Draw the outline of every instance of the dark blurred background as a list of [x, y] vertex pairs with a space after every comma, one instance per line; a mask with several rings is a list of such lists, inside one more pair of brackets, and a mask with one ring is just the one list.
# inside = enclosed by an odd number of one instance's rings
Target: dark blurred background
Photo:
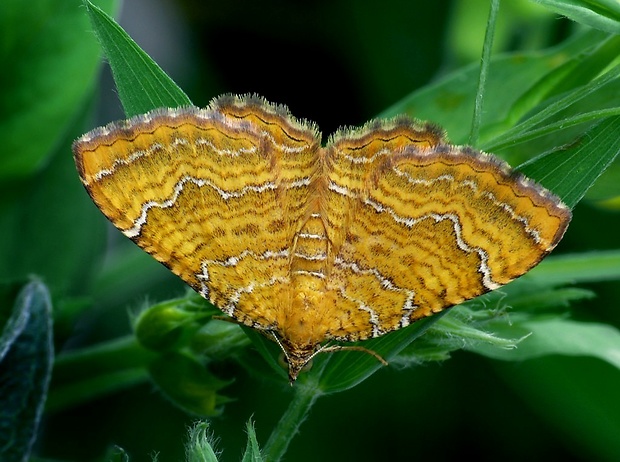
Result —
[[[305, 2], [269, 1], [239, 1], [213, 2], [197, 0], [134, 0], [124, 3], [118, 21], [146, 52], [185, 90], [196, 105], [205, 106], [211, 98], [223, 93], [258, 93], [270, 101], [288, 105], [295, 116], [316, 121], [326, 136], [342, 125], [360, 125], [410, 93], [455, 68], [479, 59], [488, 13], [488, 0], [449, 1], [437, 0], [432, 2], [393, 0], [380, 2], [345, 0], [310, 0]], [[568, 34], [569, 25], [526, 0], [519, 0], [502, 6], [496, 37], [496, 51], [534, 49], [552, 45]], [[111, 113], [106, 113], [103, 122], [123, 117], [120, 106], [109, 92], [113, 85], [107, 72], [101, 88], [105, 93], [102, 101]]]

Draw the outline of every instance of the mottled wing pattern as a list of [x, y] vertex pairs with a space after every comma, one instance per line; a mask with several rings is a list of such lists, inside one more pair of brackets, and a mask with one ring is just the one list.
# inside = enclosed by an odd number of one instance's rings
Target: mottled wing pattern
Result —
[[[570, 210], [548, 191], [510, 169], [506, 163], [486, 154], [445, 144], [432, 128], [393, 122], [378, 129], [364, 129], [349, 135], [337, 136], [328, 148], [330, 162], [328, 215], [334, 239], [334, 259], [329, 288], [338, 294], [336, 305], [347, 313], [336, 313], [328, 332], [330, 338], [352, 341], [378, 336], [498, 287], [523, 274], [539, 262], [560, 240], [571, 217]], [[407, 138], [418, 141], [402, 145]]]
[[248, 325], [271, 326], [275, 323], [274, 294], [281, 292], [289, 285], [289, 249], [305, 214], [308, 201], [310, 178], [316, 176], [319, 135], [314, 127], [291, 117], [283, 107], [271, 105], [258, 98], [238, 98], [230, 96], [217, 99], [206, 109], [195, 108], [163, 109], [94, 130], [77, 140], [74, 146], [75, 157], [81, 179], [95, 203], [121, 231], [223, 311]]
[[259, 98], [226, 96], [215, 99], [207, 109], [192, 108], [162, 109], [93, 130], [76, 141], [73, 148], [81, 180], [98, 207], [125, 234], [210, 301], [238, 321], [260, 329], [273, 331], [291, 362], [292, 380], [326, 339], [353, 341], [376, 337], [508, 283], [530, 269], [558, 244], [571, 218], [570, 210], [547, 190], [510, 169], [507, 164], [487, 154], [446, 144], [440, 129], [405, 118], [373, 122], [360, 129], [339, 131], [322, 149], [318, 132], [312, 124], [294, 119], [284, 107], [272, 105]]

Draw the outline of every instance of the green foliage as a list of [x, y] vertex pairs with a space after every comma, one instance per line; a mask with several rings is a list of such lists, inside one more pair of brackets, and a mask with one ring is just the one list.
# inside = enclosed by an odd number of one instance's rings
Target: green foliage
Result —
[[[75, 108], [80, 106], [88, 92], [92, 91], [95, 75], [99, 65], [100, 53], [78, 0], [59, 2], [52, 0], [41, 0], [29, 3], [26, 9], [22, 0], [7, 0], [3, 2], [0, 18], [0, 29], [2, 33], [2, 46], [0, 50], [0, 59], [4, 63], [2, 75], [2, 91], [0, 95], [0, 137], [3, 141], [3, 151], [12, 154], [0, 156], [0, 181], [5, 181], [28, 177], [41, 167], [58, 146], [75, 114]], [[105, 0], [97, 3], [107, 11], [112, 11], [113, 0]], [[32, 127], [37, 127], [37, 136], [33, 137], [31, 133]]]
[[189, 430], [189, 441], [186, 446], [186, 460], [189, 462], [217, 462], [218, 460], [217, 454], [214, 449], [215, 443], [213, 439], [208, 433], [208, 424], [205, 422], [198, 422]]
[[152, 109], [160, 107], [174, 107], [192, 104], [185, 94], [163, 71], [120, 27], [117, 23], [100, 8], [89, 2], [85, 2], [93, 28], [108, 59], [116, 81], [120, 97], [128, 117], [147, 112]]
[[[321, 355], [290, 389], [277, 345], [250, 329], [212, 318], [220, 312], [194, 294], [172, 299], [157, 287], [169, 276], [123, 240], [104, 258], [107, 243], [102, 220], [77, 179], [69, 152], [70, 140], [91, 127], [89, 101], [100, 59], [98, 40], [111, 67], [127, 117], [158, 107], [190, 104], [189, 98], [145, 52], [109, 17], [116, 2], [44, 1], [28, 2], [9, 0], [0, 9], [4, 84], [0, 97], [0, 132], [5, 143], [0, 156], [0, 230], [0, 276], [3, 280], [0, 318], [0, 460], [21, 460], [29, 454], [45, 403], [48, 420], [73, 408], [138, 388], [152, 400], [161, 395], [186, 414], [202, 417], [226, 414], [234, 395], [248, 410], [242, 421], [257, 408], [282, 410], [282, 395], [292, 398], [280, 417], [257, 418], [260, 430], [276, 419], [261, 453], [252, 421], [246, 423], [247, 438], [225, 452], [236, 458], [245, 444], [244, 461], [280, 460], [317, 401], [342, 399], [395, 368], [409, 369], [447, 359], [461, 351], [499, 360], [491, 364], [550, 424], [587, 448], [580, 451], [603, 459], [619, 453], [617, 414], [607, 402], [618, 403], [608, 375], [620, 369], [620, 331], [595, 311], [607, 308], [595, 296], [603, 281], [620, 280], [620, 251], [614, 234], [608, 251], [592, 252], [604, 230], [592, 229], [584, 216], [596, 204], [614, 210], [620, 202], [620, 92], [619, 35], [617, 1], [537, 1], [585, 26], [554, 46], [491, 55], [488, 65], [475, 139], [476, 147], [499, 155], [561, 196], [576, 213], [567, 240], [575, 233], [575, 253], [550, 256], [530, 273], [504, 288], [386, 336], [359, 344], [389, 360], [389, 370], [373, 357], [355, 350]], [[381, 116], [403, 113], [442, 124], [454, 144], [468, 141], [478, 92], [479, 63], [452, 70], [392, 105]], [[42, 282], [21, 283], [32, 272], [42, 277], [52, 292], [56, 344], [75, 343], [75, 328], [81, 324], [92, 325], [95, 339], [56, 356], [52, 386], [47, 393], [53, 350], [50, 342], [52, 303]], [[190, 428], [185, 460], [206, 461], [224, 458], [214, 448], [212, 428], [202, 421]], [[389, 38], [389, 34], [366, 34], [347, 56], [354, 63], [359, 55], [382, 57], [388, 52], [376, 46]], [[116, 310], [115, 319], [125, 319], [128, 304], [144, 306], [132, 319], [132, 332], [101, 322], [93, 313]], [[348, 7], [352, 21], [338, 25], [338, 35], [353, 36], [355, 21], [372, 25], [379, 19], [369, 9]], [[567, 382], [563, 374], [584, 357], [602, 361], [585, 363], [595, 380], [583, 374]], [[227, 370], [238, 365], [247, 372], [251, 387], [242, 395]], [[133, 460], [145, 456], [114, 448], [103, 460]], [[379, 59], [363, 78], [389, 76]], [[509, 367], [526, 359], [537, 381]], [[570, 305], [594, 307], [589, 316], [570, 317]], [[273, 392], [267, 400], [251, 398], [262, 382]], [[383, 393], [374, 388], [364, 397], [366, 403], [378, 404]], [[147, 427], [148, 448], [155, 450], [160, 442]], [[380, 12], [393, 18], [392, 32], [403, 19], [386, 8]], [[500, 8], [497, 35], [501, 38], [507, 35]], [[435, 395], [446, 399], [451, 383]], [[528, 10], [528, 1], [507, 7]], [[144, 302], [146, 293], [165, 302]], [[59, 445], [67, 445], [72, 436], [65, 434]], [[251, 85], [257, 74], [250, 72], [245, 77]], [[41, 445], [43, 453], [54, 445], [48, 441]], [[316, 459], [316, 452], [308, 451], [307, 460]], [[458, 14], [452, 31], [460, 30]], [[241, 434], [241, 423], [233, 431]]]
[[603, 31], [616, 34], [620, 34], [620, 5], [617, 1], [611, 0], [534, 0], [537, 2], [558, 13], [566, 16], [575, 21]]
[[[7, 461], [26, 460], [32, 448], [41, 419], [51, 373], [53, 358], [52, 335], [51, 304], [46, 287], [37, 280], [23, 286], [15, 298], [9, 296], [3, 298], [3, 309], [14, 303], [10, 312], [0, 312], [5, 320], [0, 331], [0, 460]], [[7, 287], [3, 287], [8, 295], [14, 291]]]
[[250, 419], [246, 425], [246, 429], [248, 437], [247, 443], [244, 455], [243, 454], [242, 462], [260, 462], [264, 460], [261, 453], [256, 436], [253, 423]]
[[[209, 432], [209, 426], [207, 422], [197, 422], [189, 429], [189, 440], [186, 446], [186, 460], [189, 462], [218, 462], [220, 454], [215, 449], [217, 442]], [[253, 422], [249, 420], [246, 425], [247, 437], [247, 442], [245, 450], [242, 457], [242, 462], [263, 462], [263, 458], [256, 438]]]

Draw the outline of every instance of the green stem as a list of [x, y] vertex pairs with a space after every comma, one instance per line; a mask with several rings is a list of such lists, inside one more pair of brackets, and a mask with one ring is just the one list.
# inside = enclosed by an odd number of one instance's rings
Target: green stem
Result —
[[148, 378], [147, 366], [155, 354], [140, 346], [132, 335], [91, 347], [60, 355], [55, 359], [54, 373], [50, 390], [46, 405], [47, 411], [57, 411], [136, 384], [145, 382]]
[[303, 385], [296, 383], [294, 396], [289, 406], [272, 432], [266, 444], [264, 451], [264, 460], [272, 462], [279, 462], [286, 452], [291, 441], [298, 431], [301, 425], [308, 415], [311, 408], [316, 400], [321, 394], [318, 388], [310, 386], [307, 383]]
[[483, 46], [478, 85], [474, 108], [469, 144], [474, 147], [478, 140], [481, 122], [484, 94], [489, 65], [498, 10], [499, 10], [499, 0], [492, 0], [490, 8], [486, 31]]

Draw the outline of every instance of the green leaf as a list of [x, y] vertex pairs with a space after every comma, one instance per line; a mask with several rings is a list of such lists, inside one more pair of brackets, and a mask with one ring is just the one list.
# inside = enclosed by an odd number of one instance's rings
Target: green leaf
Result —
[[207, 370], [203, 364], [185, 355], [171, 351], [159, 357], [152, 362], [149, 368], [152, 379], [159, 389], [175, 404], [188, 413], [202, 417], [218, 415], [221, 413], [221, 406], [231, 400], [218, 394], [219, 390], [230, 384], [217, 378]]
[[533, 0], [540, 4], [559, 14], [563, 15], [575, 21], [597, 29], [616, 34], [620, 34], [620, 3], [616, 0]]
[[11, 284], [3, 283], [0, 286], [2, 293], [2, 297], [0, 307], [0, 324], [2, 327], [0, 338], [0, 361], [2, 361], [15, 341], [24, 330], [28, 322], [30, 315], [29, 309], [22, 309], [14, 303], [21, 290], [21, 286], [16, 283]]
[[0, 461], [16, 461], [27, 460], [35, 439], [47, 393], [51, 373], [53, 356], [51, 309], [51, 304], [46, 286], [35, 280], [24, 287], [15, 301], [12, 312], [4, 326], [0, 338], [0, 435]]
[[563, 199], [566, 204], [572, 208], [579, 202], [594, 183], [614, 161], [620, 152], [620, 116], [606, 119], [587, 132], [583, 134], [583, 140], [565, 150], [561, 149], [539, 157], [519, 167], [520, 171], [531, 178], [535, 179]]
[[159, 107], [176, 107], [192, 104], [187, 96], [167, 75], [124, 31], [110, 16], [89, 1], [85, 0], [85, 4], [94, 30], [98, 37], [111, 67], [122, 104], [128, 117], [146, 112]]
[[419, 339], [414, 342], [402, 351], [391, 363], [397, 366], [414, 366], [429, 361], [443, 361], [449, 359], [451, 352], [462, 349], [473, 351], [481, 344], [493, 349], [514, 349], [520, 339], [514, 335], [514, 331], [507, 329], [508, 333], [498, 331], [488, 327], [489, 320], [497, 318], [506, 319], [498, 314], [499, 309], [493, 310], [476, 310], [472, 307], [484, 304], [476, 302], [470, 302], [458, 306], [451, 309]]
[[[3, 0], [0, 10], [0, 29], [2, 36], [0, 51], [0, 60], [3, 64], [0, 80], [2, 90], [0, 94], [0, 136], [3, 146], [0, 156], [0, 182], [5, 182], [9, 178], [22, 178], [30, 175], [41, 167], [62, 138], [88, 92], [92, 90], [95, 76], [100, 64], [98, 46], [88, 27], [79, 0], [41, 0], [34, 2], [25, 2], [21, 0]], [[98, 0], [100, 7], [110, 12], [115, 10], [116, 0]]]
[[244, 350], [251, 342], [240, 326], [230, 322], [218, 320], [212, 320], [201, 327], [191, 338], [191, 348], [197, 355], [216, 360], [227, 358], [239, 351]]
[[605, 37], [591, 45], [588, 39], [591, 34], [584, 34], [578, 42], [584, 47], [573, 50], [578, 53], [549, 72], [536, 82], [530, 85], [520, 99], [513, 104], [509, 113], [513, 123], [502, 131], [493, 135], [481, 148], [487, 150], [498, 150], [509, 157], [512, 162], [521, 162], [532, 157], [526, 151], [538, 152], [551, 149], [563, 144], [571, 144], [593, 123], [608, 116], [618, 115], [620, 77], [620, 66], [614, 63], [620, 43], [620, 36]]
[[[589, 290], [575, 287], [558, 288], [548, 287], [544, 288], [536, 284], [530, 284], [528, 290], [524, 290], [519, 294], [511, 296], [509, 300], [511, 310], [517, 312], [521, 311], [526, 312], [535, 310], [540, 311], [551, 310], [555, 308], [568, 308], [571, 303], [595, 298], [595, 293]], [[509, 323], [516, 324], [512, 316]]]
[[594, 282], [616, 280], [620, 279], [620, 250], [612, 250], [583, 253], [579, 254], [553, 255], [547, 258], [540, 264], [521, 279], [528, 279], [535, 280], [538, 284], [555, 285]]
[[492, 358], [510, 360], [524, 360], [549, 355], [582, 356], [589, 356], [601, 359], [620, 369], [620, 330], [605, 324], [579, 322], [563, 318], [554, 318], [521, 323], [518, 328], [528, 337], [519, 343], [518, 348], [509, 351], [498, 349], [479, 347], [478, 351]]
[[252, 420], [251, 419], [246, 423], [247, 439], [248, 437], [246, 448], [241, 462], [261, 462], [264, 460], [261, 455], [260, 449], [258, 444], [254, 427]]
[[183, 342], [210, 319], [213, 314], [221, 312], [202, 299], [196, 304], [194, 295], [158, 303], [142, 310], [134, 320], [134, 332], [139, 343], [145, 347], [157, 351], [178, 350]]
[[243, 326], [243, 330], [248, 337], [252, 342], [253, 346], [262, 358], [262, 362], [257, 362], [256, 354], [249, 357], [243, 355], [238, 358], [246, 369], [259, 372], [259, 375], [275, 374], [283, 380], [288, 380], [287, 372], [278, 359], [282, 354], [282, 352], [276, 343], [268, 339], [260, 333], [250, 328]]
[[[360, 383], [384, 366], [377, 358], [363, 351], [337, 351], [332, 353], [320, 354], [315, 358], [316, 366], [316, 371], [309, 370], [307, 379], [301, 375], [299, 381], [303, 384], [306, 380], [310, 381], [317, 380], [313, 375], [320, 374], [318, 379], [319, 387], [322, 393], [333, 393], [343, 391], [353, 387]], [[406, 347], [419, 337], [432, 325], [441, 319], [448, 312], [445, 311], [431, 317], [423, 319], [406, 328], [391, 333], [378, 338], [359, 343], [359, 345], [378, 354], [388, 362], [397, 355]]]
[[[572, 321], [559, 314], [547, 314], [550, 308], [566, 306], [573, 301], [594, 297], [592, 291], [571, 287], [557, 287], [562, 285], [614, 280], [620, 280], [620, 251], [609, 251], [570, 255], [551, 256], [527, 274], [501, 289], [486, 295], [485, 305], [499, 307], [498, 303], [510, 308], [504, 317], [490, 316], [486, 319], [478, 319], [474, 325], [500, 338], [515, 339], [516, 349], [499, 348], [491, 342], [466, 343], [463, 348], [486, 356], [508, 360], [517, 360], [552, 354], [574, 356], [579, 354], [600, 358], [615, 365], [614, 350], [618, 348], [616, 329], [609, 326]], [[442, 320], [434, 328], [441, 328]], [[463, 308], [456, 307], [455, 313]], [[601, 336], [595, 341], [597, 335]]]
[[571, 302], [594, 297], [593, 293], [587, 290], [574, 288], [554, 288], [525, 283], [521, 284], [517, 281], [499, 290], [452, 308], [420, 338], [403, 350], [391, 363], [400, 366], [413, 366], [429, 361], [440, 361], [447, 360], [453, 351], [464, 350], [491, 357], [495, 354], [506, 360], [518, 360], [522, 358], [511, 354], [520, 347], [522, 341], [530, 335], [529, 327], [540, 320], [544, 322], [562, 316], [557, 314], [548, 314], [549, 310], [567, 306]]
[[[595, 31], [591, 31], [572, 38], [553, 48], [534, 52], [522, 52], [499, 55], [492, 58], [489, 67], [485, 88], [485, 97], [482, 118], [480, 147], [487, 149], [485, 145], [490, 140], [495, 138], [502, 139], [505, 133], [547, 97], [559, 80], [574, 72], [581, 62], [601, 47], [601, 42], [607, 39], [606, 35]], [[424, 87], [414, 92], [381, 113], [379, 117], [389, 117], [405, 113], [417, 118], [437, 122], [445, 129], [450, 140], [456, 144], [465, 144], [468, 138], [477, 92], [477, 77], [480, 65], [476, 63], [450, 73], [435, 83]], [[606, 55], [608, 61], [614, 58]]]
[[53, 293], [84, 293], [94, 275], [95, 265], [103, 256], [106, 240], [106, 234], [102, 216], [85, 192], [76, 174], [75, 166], [70, 155], [70, 140], [79, 135], [80, 127], [74, 127], [67, 132], [51, 154], [47, 166], [33, 176], [18, 183], [7, 183], [0, 185], [0, 227], [3, 231], [3, 238], [0, 242], [0, 278], [10, 279], [23, 278], [34, 273], [45, 279]]

